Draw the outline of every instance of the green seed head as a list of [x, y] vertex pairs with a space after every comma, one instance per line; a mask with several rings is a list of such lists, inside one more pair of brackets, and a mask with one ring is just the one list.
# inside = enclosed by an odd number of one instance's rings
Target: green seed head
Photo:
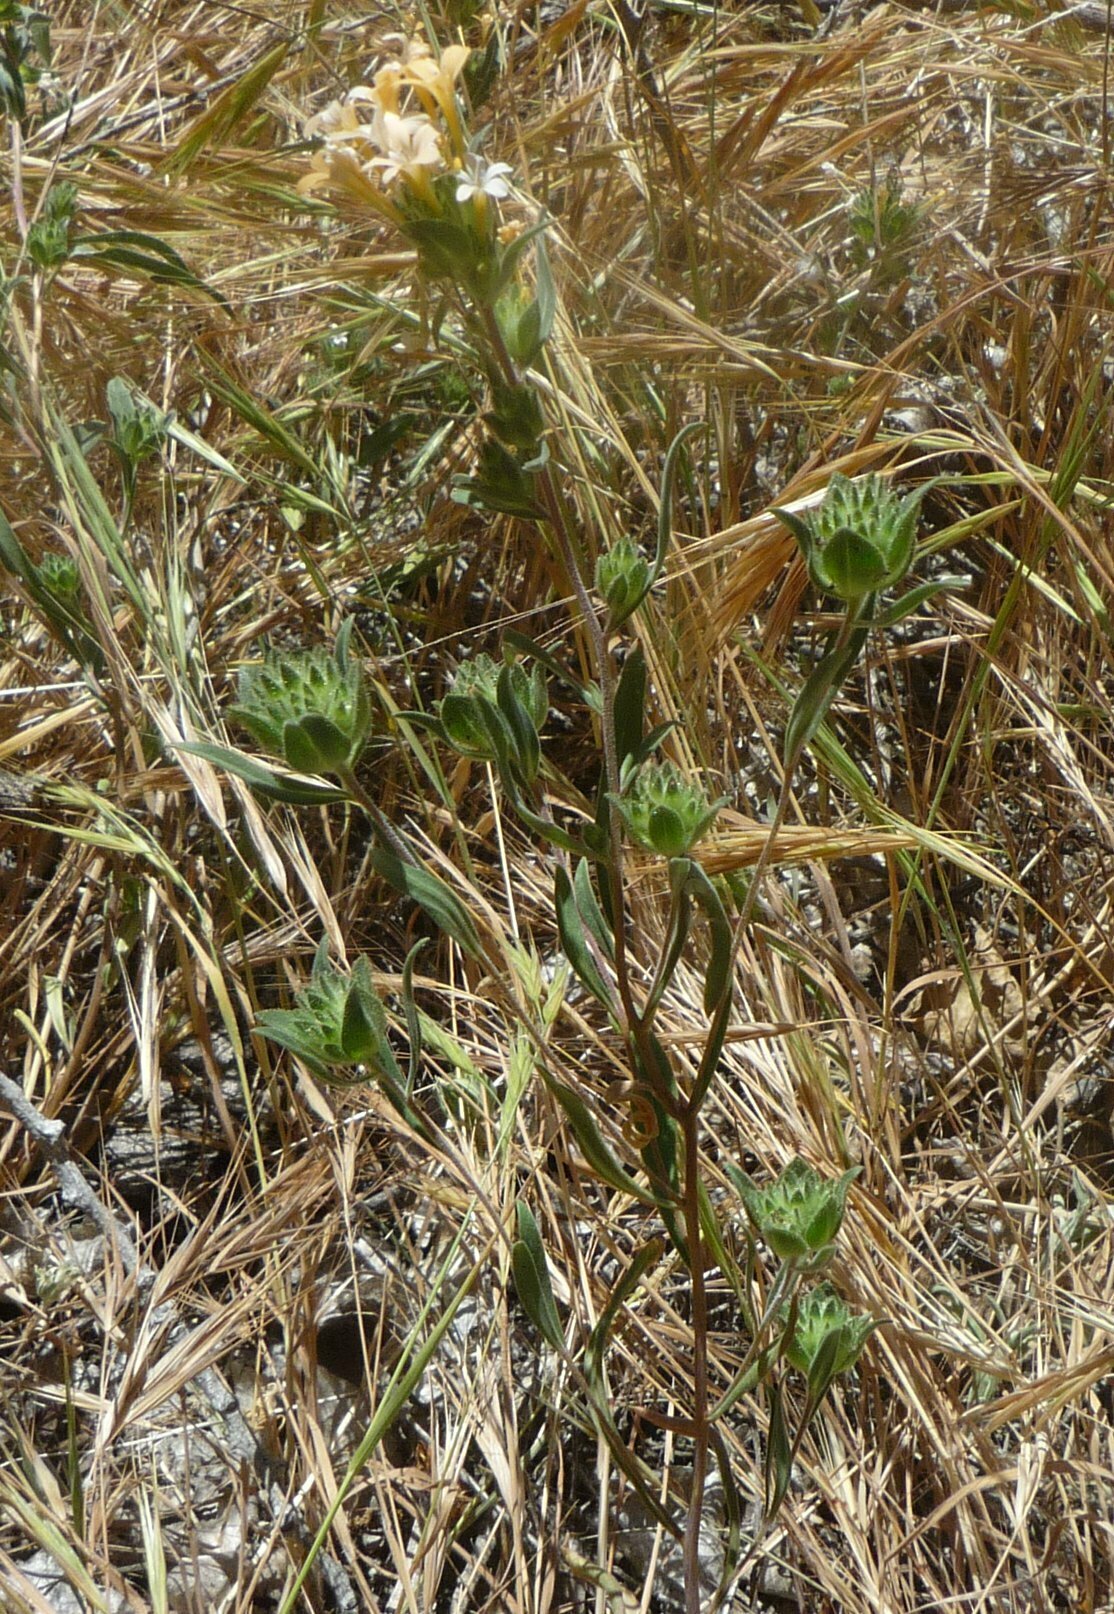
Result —
[[76, 563], [70, 556], [56, 552], [48, 552], [35, 569], [38, 582], [53, 598], [61, 603], [74, 603], [80, 594], [80, 579]]
[[[260, 1011], [256, 1028], [270, 1040], [291, 1051], [324, 1080], [339, 1084], [361, 1081], [378, 1074], [396, 1074], [397, 1068], [388, 1042], [385, 1010], [375, 991], [366, 958], [359, 959], [350, 976], [343, 974], [329, 961], [323, 946], [318, 953], [310, 980], [297, 995], [293, 1008]], [[365, 1074], [352, 1069], [363, 1066]]]
[[792, 1338], [785, 1343], [785, 1352], [790, 1362], [808, 1377], [812, 1389], [825, 1388], [832, 1379], [853, 1367], [876, 1324], [869, 1316], [852, 1313], [830, 1284], [822, 1283], [799, 1299]]
[[355, 663], [319, 648], [308, 651], [281, 652], [268, 651], [262, 663], [242, 670], [239, 683], [239, 699], [230, 712], [262, 746], [283, 757], [290, 767], [304, 773], [330, 773], [353, 766], [366, 745], [371, 725], [370, 706], [361, 672]]
[[711, 802], [701, 787], [685, 777], [673, 763], [665, 761], [648, 765], [638, 772], [624, 794], [611, 799], [634, 841], [646, 849], [666, 857], [685, 856], [709, 830], [726, 798]]
[[732, 1174], [741, 1194], [748, 1215], [755, 1228], [778, 1257], [796, 1262], [808, 1270], [817, 1271], [829, 1262], [834, 1251], [834, 1242], [843, 1218], [848, 1187], [862, 1168], [853, 1168], [836, 1179], [824, 1179], [804, 1160], [795, 1158], [772, 1185], [759, 1189], [739, 1173]]
[[[441, 702], [439, 715], [446, 740], [462, 755], [489, 761], [497, 760], [501, 752], [518, 754], [523, 736], [533, 735], [535, 741], [548, 715], [548, 691], [543, 670], [536, 665], [530, 674], [520, 662], [498, 663], [484, 653], [461, 663], [449, 692]], [[507, 708], [516, 721], [508, 721]]]
[[595, 574], [595, 589], [608, 607], [611, 627], [616, 627], [625, 620], [644, 598], [650, 585], [652, 567], [633, 540], [624, 536], [598, 558]]
[[803, 516], [780, 510], [775, 512], [797, 539], [815, 586], [851, 604], [898, 582], [907, 574], [913, 558], [917, 519], [923, 489], [901, 499], [875, 474], [851, 480], [836, 472], [820, 505]]

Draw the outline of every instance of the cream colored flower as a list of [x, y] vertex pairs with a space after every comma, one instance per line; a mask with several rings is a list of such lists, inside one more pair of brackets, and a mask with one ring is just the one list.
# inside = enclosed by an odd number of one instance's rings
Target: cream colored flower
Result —
[[320, 112], [306, 121], [305, 134], [310, 138], [322, 137], [328, 143], [342, 141], [361, 127], [356, 107], [359, 102], [374, 102], [376, 98], [372, 90], [362, 84], [350, 90], [344, 100], [333, 100]]
[[432, 56], [429, 42], [422, 36], [410, 36], [400, 33], [390, 33], [383, 36], [384, 45], [397, 42], [399, 47], [396, 55], [389, 59], [389, 65], [397, 66], [402, 70], [408, 69], [415, 61]]
[[399, 220], [397, 211], [369, 170], [370, 165], [361, 163], [349, 151], [325, 147], [312, 154], [309, 171], [298, 181], [297, 189], [302, 196], [326, 188], [344, 196], [361, 207], [367, 208], [397, 224]]
[[430, 57], [419, 57], [409, 62], [402, 72], [402, 81], [413, 87], [428, 114], [439, 111], [448, 129], [453, 150], [456, 155], [463, 156], [464, 142], [455, 96], [455, 85], [470, 55], [468, 47], [453, 45], [446, 47], [437, 63]]
[[482, 201], [486, 198], [501, 200], [510, 195], [510, 186], [505, 176], [510, 175], [513, 171], [510, 165], [502, 162], [489, 163], [475, 154], [468, 154], [458, 177], [455, 198], [458, 204], [469, 200]]
[[374, 88], [371, 93], [381, 111], [400, 114], [400, 93], [402, 85], [402, 70], [398, 62], [388, 62], [375, 73], [374, 80]]
[[404, 117], [392, 112], [377, 110], [372, 126], [376, 145], [381, 155], [371, 158], [371, 166], [378, 170], [384, 187], [389, 187], [399, 177], [415, 180], [429, 180], [425, 170], [438, 170], [445, 164], [437, 131], [428, 118], [422, 115]]

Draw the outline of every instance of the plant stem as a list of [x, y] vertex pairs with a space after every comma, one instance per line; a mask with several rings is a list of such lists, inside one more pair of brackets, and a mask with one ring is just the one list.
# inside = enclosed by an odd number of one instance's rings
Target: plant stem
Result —
[[349, 766], [338, 770], [338, 776], [349, 795], [369, 818], [377, 835], [396, 857], [406, 864], [414, 864], [416, 860], [413, 852], [363, 786]]
[[692, 1421], [693, 1465], [683, 1553], [686, 1614], [701, 1614], [700, 1536], [703, 1517], [711, 1428], [708, 1405], [708, 1323], [703, 1234], [700, 1221], [699, 1106], [688, 1105], [682, 1120], [684, 1147], [684, 1216], [691, 1282], [692, 1374]]

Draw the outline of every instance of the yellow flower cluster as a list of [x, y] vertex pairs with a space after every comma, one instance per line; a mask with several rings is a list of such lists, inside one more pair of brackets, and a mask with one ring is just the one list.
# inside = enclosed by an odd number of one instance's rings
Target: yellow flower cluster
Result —
[[394, 213], [383, 193], [391, 191], [400, 181], [419, 197], [428, 196], [431, 176], [450, 167], [461, 168], [465, 158], [464, 137], [454, 89], [470, 53], [465, 46], [449, 45], [435, 61], [423, 40], [402, 40], [398, 56], [388, 59], [376, 72], [371, 86], [359, 85], [306, 122], [306, 134], [323, 142], [312, 158], [310, 171], [298, 184], [303, 195], [325, 185], [381, 212]]

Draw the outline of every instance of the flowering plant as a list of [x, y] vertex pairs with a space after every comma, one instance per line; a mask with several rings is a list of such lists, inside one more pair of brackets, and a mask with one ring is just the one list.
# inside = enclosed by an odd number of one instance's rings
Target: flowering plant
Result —
[[256, 740], [296, 771], [311, 774], [347, 772], [356, 763], [366, 744], [371, 724], [371, 712], [363, 676], [356, 662], [347, 656], [348, 634], [342, 633], [332, 654], [320, 647], [307, 651], [268, 651], [261, 663], [245, 668], [239, 677], [239, 699], [230, 712]]

